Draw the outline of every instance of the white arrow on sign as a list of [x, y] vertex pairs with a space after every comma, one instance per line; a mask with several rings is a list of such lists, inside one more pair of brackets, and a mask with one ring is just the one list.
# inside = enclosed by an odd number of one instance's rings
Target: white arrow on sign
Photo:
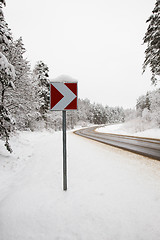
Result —
[[56, 83], [51, 82], [51, 83], [64, 97], [51, 109], [54, 110], [63, 110], [77, 97], [64, 83], [60, 82], [54, 82]]

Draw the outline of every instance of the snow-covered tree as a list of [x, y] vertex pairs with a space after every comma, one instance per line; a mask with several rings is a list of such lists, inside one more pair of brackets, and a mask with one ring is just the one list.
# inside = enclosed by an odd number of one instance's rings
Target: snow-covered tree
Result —
[[73, 129], [77, 123], [77, 111], [75, 110], [70, 110], [72, 111], [67, 111], [67, 128], [69, 129]]
[[154, 123], [159, 127], [160, 127], [160, 89], [158, 89], [149, 93], [151, 94], [149, 95], [150, 99], [150, 106], [151, 118]]
[[9, 28], [7, 23], [4, 18], [3, 10], [2, 9], [4, 4], [6, 7], [6, 4], [4, 0], [0, 0], [0, 52], [4, 54], [5, 56], [5, 54], [8, 50], [13, 39], [11, 32], [11, 30]]
[[78, 108], [78, 113], [77, 111], [78, 117], [78, 121], [88, 122], [90, 123], [99, 124], [114, 123], [119, 122], [123, 122], [125, 118], [125, 116], [124, 109], [121, 107], [110, 107], [106, 105], [105, 107], [101, 104], [96, 104], [98, 103], [91, 104], [89, 100], [88, 99], [82, 100], [84, 99], [79, 99]]
[[48, 129], [53, 129], [51, 130], [60, 131], [62, 128], [62, 115], [61, 111], [48, 111], [46, 114], [47, 122], [45, 122], [45, 126], [44, 127]]
[[23, 76], [27, 77], [29, 75], [30, 71], [30, 66], [29, 62], [24, 56], [26, 50], [23, 43], [22, 37], [21, 37], [17, 40], [12, 42], [12, 44], [10, 44], [10, 47], [7, 53], [7, 59], [9, 59], [10, 63], [15, 67], [16, 77], [15, 82], [16, 80], [18, 82]]
[[15, 71], [13, 66], [8, 60], [5, 55], [5, 54], [8, 50], [12, 41], [12, 36], [7, 24], [5, 21], [2, 9], [3, 3], [5, 6], [5, 2], [4, 0], [0, 0], [0, 93], [1, 97], [0, 108], [0, 137], [1, 139], [5, 139], [5, 145], [8, 151], [12, 152], [12, 150], [9, 144], [9, 132], [11, 131], [12, 123], [13, 123], [12, 118], [8, 110], [5, 105], [5, 94], [6, 90], [10, 87], [14, 88], [14, 84], [13, 82], [15, 79]]
[[159, 89], [152, 91], [146, 93], [148, 94], [144, 95], [143, 95], [138, 98], [136, 108], [137, 113], [137, 117], [140, 117], [142, 121], [147, 122], [148, 124], [148, 126], [155, 127], [160, 127], [160, 89]]
[[47, 65], [41, 61], [39, 61], [35, 66], [33, 72], [33, 77], [35, 82], [35, 86], [38, 88], [36, 90], [37, 94], [37, 98], [39, 103], [38, 106], [40, 114], [42, 119], [46, 120], [46, 116], [45, 114], [49, 109], [50, 96], [49, 81], [49, 69]]
[[124, 109], [121, 107], [110, 107], [109, 110], [109, 117], [108, 119], [109, 123], [115, 123], [124, 122], [125, 116]]
[[151, 105], [150, 100], [150, 96], [149, 98], [150, 93], [148, 91], [146, 95], [144, 95], [140, 96], [137, 100], [136, 108], [137, 110], [137, 114], [141, 116], [142, 116], [142, 113], [145, 108], [149, 110], [150, 110], [150, 103]]
[[29, 127], [29, 122], [33, 120], [33, 118], [35, 107], [35, 100], [33, 84], [31, 80], [30, 67], [29, 63], [25, 57], [24, 56], [26, 50], [23, 43], [21, 36], [19, 39], [13, 42], [10, 46], [8, 53], [8, 59], [10, 59], [10, 61], [14, 66], [16, 75], [14, 83], [15, 87], [15, 90], [10, 90], [6, 92], [6, 104], [8, 108], [14, 117], [16, 121], [16, 128], [21, 129], [25, 129]]
[[145, 51], [145, 60], [143, 66], [143, 73], [148, 65], [149, 66], [151, 70], [152, 74], [151, 80], [153, 84], [157, 85], [157, 77], [159, 77], [160, 75], [160, 0], [156, 0], [155, 6], [152, 12], [152, 14], [148, 19], [146, 22], [150, 24], [149, 25], [147, 31], [143, 40], [147, 45], [147, 47]]
[[124, 112], [124, 116], [125, 114], [124, 120], [125, 122], [130, 121], [136, 118], [137, 117], [137, 113], [135, 109], [129, 108], [130, 109], [125, 109]]
[[105, 124], [107, 122], [107, 118], [106, 114], [105, 109], [102, 104], [94, 104], [92, 109], [93, 115], [93, 123], [96, 124]]
[[84, 123], [90, 122], [91, 124], [93, 121], [92, 105], [89, 100], [90, 99], [85, 98], [87, 99], [78, 99], [78, 106], [77, 117], [77, 121], [79, 121], [83, 124]]

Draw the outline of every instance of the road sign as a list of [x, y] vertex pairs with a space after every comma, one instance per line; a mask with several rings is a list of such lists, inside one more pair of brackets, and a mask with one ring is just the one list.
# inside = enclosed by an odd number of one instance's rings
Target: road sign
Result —
[[51, 82], [50, 85], [50, 110], [61, 111], [63, 112], [63, 190], [66, 191], [67, 189], [67, 158], [66, 139], [66, 110], [77, 110], [77, 82], [60, 82], [56, 81], [58, 82]]
[[51, 82], [50, 85], [50, 110], [60, 111], [67, 110], [76, 110], [77, 108], [77, 82]]

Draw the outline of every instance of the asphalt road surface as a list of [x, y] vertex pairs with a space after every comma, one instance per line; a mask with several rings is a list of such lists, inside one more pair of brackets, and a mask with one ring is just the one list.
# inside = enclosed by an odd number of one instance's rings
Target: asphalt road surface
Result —
[[159, 139], [145, 138], [131, 136], [125, 135], [113, 134], [107, 133], [103, 133], [97, 132], [95, 131], [97, 127], [89, 127], [91, 128], [87, 128], [75, 131], [74, 133], [81, 136], [107, 144], [113, 146], [130, 151], [138, 154], [152, 158], [158, 160], [160, 160], [160, 141]]

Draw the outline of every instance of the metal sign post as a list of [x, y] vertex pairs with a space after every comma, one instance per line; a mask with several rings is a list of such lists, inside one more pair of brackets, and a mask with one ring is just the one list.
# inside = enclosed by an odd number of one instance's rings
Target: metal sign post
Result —
[[67, 157], [66, 142], [66, 111], [62, 111], [63, 115], [63, 190], [66, 191], [67, 189]]

